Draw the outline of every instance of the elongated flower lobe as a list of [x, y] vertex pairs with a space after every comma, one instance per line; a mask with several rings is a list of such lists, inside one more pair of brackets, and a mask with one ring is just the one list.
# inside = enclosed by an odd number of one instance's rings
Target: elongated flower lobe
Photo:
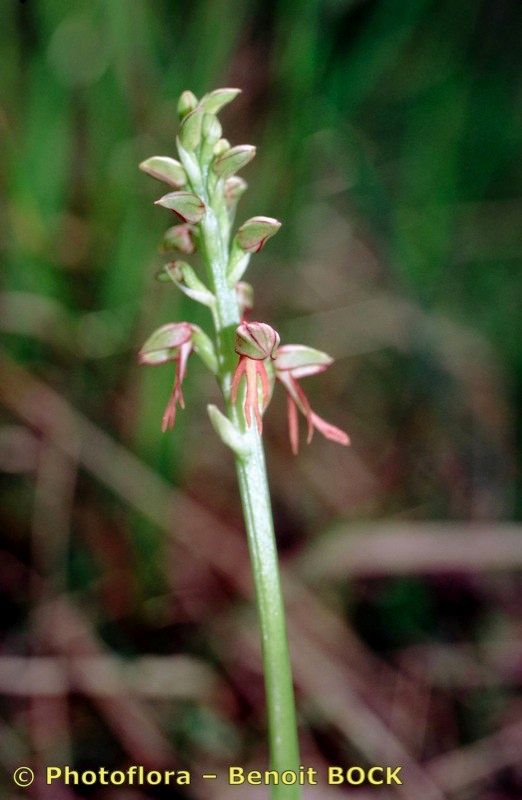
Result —
[[293, 454], [297, 454], [299, 443], [299, 434], [298, 411], [306, 418], [308, 431], [307, 442], [311, 442], [314, 430], [318, 430], [325, 437], [330, 440], [346, 446], [351, 443], [348, 434], [322, 418], [312, 410], [308, 399], [298, 380], [307, 376], [321, 373], [333, 363], [333, 359], [325, 353], [302, 345], [283, 345], [278, 351], [275, 360], [276, 377], [284, 386], [287, 392], [288, 425], [290, 442]]
[[162, 420], [162, 432], [175, 426], [177, 407], [185, 408], [185, 403], [182, 388], [182, 384], [186, 374], [187, 364], [188, 359], [193, 349], [192, 337], [196, 326], [186, 322], [179, 323], [169, 323], [156, 330], [145, 343], [139, 352], [138, 359], [140, 364], [156, 366], [171, 361], [175, 362], [174, 384]]

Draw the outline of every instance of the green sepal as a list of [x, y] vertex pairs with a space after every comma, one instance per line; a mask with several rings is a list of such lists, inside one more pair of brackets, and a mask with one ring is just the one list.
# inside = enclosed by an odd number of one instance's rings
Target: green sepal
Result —
[[229, 149], [222, 155], [216, 158], [212, 166], [213, 171], [220, 177], [225, 179], [237, 172], [252, 160], [255, 156], [256, 152], [256, 148], [251, 145], [239, 145]]
[[241, 93], [241, 89], [227, 87], [215, 90], [203, 96], [200, 102], [200, 104], [207, 113], [217, 114], [224, 106], [231, 102]]
[[190, 192], [174, 192], [164, 195], [154, 203], [173, 211], [183, 222], [196, 223], [202, 219], [206, 211], [205, 206], [200, 197]]
[[185, 116], [180, 127], [178, 136], [184, 148], [189, 151], [194, 151], [199, 146], [201, 139], [202, 131], [203, 109], [198, 105], [196, 108]]
[[217, 157], [221, 156], [231, 148], [230, 142], [225, 138], [221, 138], [215, 143], [213, 150], [214, 155]]
[[183, 119], [186, 115], [192, 111], [197, 107], [198, 103], [197, 97], [189, 90], [185, 90], [181, 95], [179, 99], [177, 108], [180, 119]]
[[163, 364], [176, 358], [179, 352], [179, 348], [190, 340], [193, 335], [194, 326], [186, 322], [179, 323], [167, 323], [154, 331], [139, 351], [138, 358], [140, 364], [153, 365]]
[[222, 134], [222, 128], [220, 123], [215, 114], [205, 113], [203, 117], [201, 132], [202, 136], [206, 143], [214, 147], [220, 139]]
[[199, 153], [200, 163], [207, 165], [211, 162], [214, 156], [214, 147], [220, 139], [222, 132], [221, 124], [214, 114], [205, 113], [203, 117], [202, 127], [201, 131], [202, 135], [202, 143]]
[[332, 365], [333, 359], [325, 352], [300, 344], [288, 344], [281, 347], [277, 354], [275, 363], [276, 369], [279, 373], [289, 373], [293, 378], [298, 379], [323, 372]]
[[260, 251], [268, 239], [277, 233], [282, 224], [276, 219], [264, 216], [257, 216], [249, 219], [241, 225], [236, 234], [234, 241], [238, 244], [241, 249], [250, 253], [255, 253]]
[[184, 169], [180, 162], [173, 158], [162, 156], [154, 156], [147, 159], [139, 164], [139, 169], [153, 177], [170, 185], [176, 188], [184, 186], [188, 180]]

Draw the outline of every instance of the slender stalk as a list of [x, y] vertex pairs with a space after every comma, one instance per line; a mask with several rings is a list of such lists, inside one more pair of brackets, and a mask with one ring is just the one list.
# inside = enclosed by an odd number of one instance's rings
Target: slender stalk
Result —
[[[229, 286], [226, 276], [228, 257], [228, 235], [220, 229], [217, 215], [212, 207], [219, 199], [210, 198], [205, 192], [208, 209], [201, 226], [209, 280], [216, 298], [214, 321], [216, 326], [217, 352], [220, 369], [220, 380], [229, 418], [233, 424], [242, 429], [247, 446], [243, 454], [235, 456], [243, 513], [247, 529], [249, 549], [253, 572], [257, 607], [260, 622], [270, 748], [270, 766], [280, 774], [287, 770], [299, 772], [299, 753], [294, 695], [286, 631], [284, 604], [282, 595], [271, 505], [262, 440], [255, 424], [246, 428], [242, 412], [230, 400], [230, 381], [236, 359], [233, 346], [235, 330], [240, 318], [235, 290]], [[301, 794], [299, 785], [278, 785], [272, 787], [272, 800], [298, 800]]]
[[[252, 451], [247, 457], [236, 461], [242, 502], [248, 535], [249, 547], [255, 583], [257, 605], [261, 628], [265, 683], [266, 687], [271, 767], [280, 774], [286, 770], [298, 771], [299, 756], [293, 688], [286, 633], [284, 606], [280, 584], [278, 562], [262, 442], [256, 428], [251, 426]], [[273, 786], [272, 797], [276, 800], [297, 800], [300, 796], [299, 786]]]

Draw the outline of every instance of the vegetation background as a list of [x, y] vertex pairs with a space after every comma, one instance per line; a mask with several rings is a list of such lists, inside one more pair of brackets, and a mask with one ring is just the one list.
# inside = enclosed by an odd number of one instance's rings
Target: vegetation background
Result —
[[[521, 568], [520, 401], [522, 382], [520, 339], [521, 176], [520, 127], [522, 5], [514, 0], [305, 0], [196, 0], [190, 4], [163, 0], [0, 0], [0, 34], [2, 238], [0, 399], [1, 537], [0, 753], [2, 797], [18, 798], [10, 775], [19, 764], [71, 763], [82, 769], [140, 764], [222, 772], [229, 763], [265, 767], [265, 728], [257, 630], [251, 602], [249, 570], [231, 460], [211, 431], [204, 407], [217, 394], [206, 374], [193, 362], [187, 384], [188, 407], [172, 434], [160, 435], [160, 420], [171, 382], [170, 369], [138, 369], [135, 353], [148, 333], [162, 322], [189, 317], [207, 326], [203, 312], [152, 278], [162, 259], [156, 249], [169, 218], [151, 204], [159, 189], [136, 169], [143, 157], [173, 153], [177, 96], [187, 87], [199, 94], [223, 85], [240, 86], [244, 93], [222, 116], [231, 142], [258, 144], [258, 159], [244, 171], [252, 188], [240, 205], [239, 219], [264, 213], [284, 220], [282, 231], [254, 261], [248, 276], [256, 288], [256, 316], [276, 326], [285, 341], [300, 341], [325, 349], [337, 358], [334, 368], [307, 387], [318, 412], [352, 433], [350, 451], [318, 439], [293, 459], [286, 437], [284, 399], [277, 395], [266, 418], [266, 442], [290, 620], [304, 765], [402, 763], [406, 780], [400, 794], [408, 799], [509, 800], [522, 792], [520, 573]], [[31, 791], [36, 798], [237, 798], [222, 780], [177, 791], [92, 787], [49, 790], [39, 778]], [[370, 786], [347, 789], [319, 785], [306, 797], [376, 797]], [[258, 789], [240, 790], [243, 798], [260, 796]], [[397, 791], [384, 787], [378, 797], [394, 798]]]

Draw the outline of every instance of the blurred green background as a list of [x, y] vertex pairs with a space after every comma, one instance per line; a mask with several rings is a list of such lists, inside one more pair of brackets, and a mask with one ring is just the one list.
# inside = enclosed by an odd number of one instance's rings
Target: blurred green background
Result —
[[[274, 324], [284, 339], [327, 349], [337, 360], [331, 371], [306, 386], [317, 412], [351, 432], [350, 451], [316, 440], [294, 460], [286, 440], [284, 398], [276, 395], [266, 420], [266, 441], [279, 543], [285, 567], [305, 764], [405, 762], [409, 781], [405, 797], [502, 799], [520, 796], [521, 774], [511, 753], [522, 740], [518, 691], [522, 674], [520, 640], [520, 462], [522, 189], [520, 96], [522, 7], [516, 0], [416, 0], [196, 1], [190, 4], [160, 0], [2, 0], [0, 37], [2, 237], [0, 398], [1, 552], [0, 590], [6, 610], [0, 660], [3, 791], [11, 798], [11, 765], [70, 761], [80, 766], [175, 763], [218, 770], [228, 763], [265, 764], [263, 696], [247, 562], [232, 464], [210, 429], [205, 408], [217, 391], [199, 365], [191, 362], [186, 397], [174, 434], [160, 435], [160, 421], [172, 378], [170, 369], [138, 369], [135, 355], [145, 337], [162, 322], [186, 318], [210, 328], [204, 312], [153, 278], [162, 261], [157, 248], [170, 218], [152, 205], [159, 188], [136, 167], [147, 156], [174, 154], [177, 96], [188, 87], [198, 95], [220, 86], [241, 86], [242, 96], [221, 115], [231, 143], [256, 143], [259, 155], [243, 172], [251, 187], [239, 206], [238, 223], [255, 213], [278, 217], [285, 225], [252, 264], [248, 276], [256, 291], [256, 317]], [[142, 798], [168, 794], [99, 788], [69, 790], [62, 797]], [[193, 785], [178, 796], [227, 798], [232, 788]], [[37, 782], [34, 797], [57, 797]], [[340, 796], [323, 785], [312, 797]]]

